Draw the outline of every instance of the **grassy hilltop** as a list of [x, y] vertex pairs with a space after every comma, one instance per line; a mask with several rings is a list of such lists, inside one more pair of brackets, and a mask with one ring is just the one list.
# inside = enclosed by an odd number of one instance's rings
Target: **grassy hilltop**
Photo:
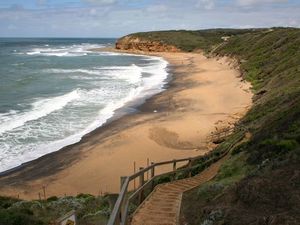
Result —
[[271, 29], [248, 29], [244, 30], [220, 29], [197, 31], [166, 31], [139, 33], [129, 35], [144, 40], [157, 41], [166, 44], [175, 46], [183, 51], [193, 51], [202, 50], [209, 56], [230, 56], [239, 61], [242, 74], [245, 79], [252, 83], [254, 95], [254, 105], [247, 115], [241, 120], [238, 126], [244, 129], [239, 129], [217, 148], [224, 148], [233, 142], [238, 135], [245, 135], [243, 142], [236, 143], [231, 150], [230, 157], [222, 167], [215, 179], [208, 183], [186, 194], [183, 203], [183, 219], [190, 224], [237, 224], [300, 224], [300, 29], [288, 28], [273, 28]]
[[146, 40], [154, 41], [158, 41], [162, 43], [175, 46], [183, 51], [189, 52], [194, 51], [199, 49], [207, 51], [210, 51], [213, 46], [219, 44], [223, 42], [222, 37], [230, 35], [234, 35], [246, 33], [250, 31], [250, 30], [223, 29], [222, 29], [210, 29], [212, 30], [189, 31], [184, 30], [164, 31], [143, 32], [131, 34], [130, 36], [137, 37]]

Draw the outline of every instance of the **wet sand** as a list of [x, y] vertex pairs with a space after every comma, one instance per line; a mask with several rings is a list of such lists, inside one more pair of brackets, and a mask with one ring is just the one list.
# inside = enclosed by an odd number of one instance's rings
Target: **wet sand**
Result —
[[[106, 192], [114, 193], [119, 191], [120, 185], [120, 176], [130, 175], [133, 171], [133, 163], [136, 162], [136, 168], [147, 166], [147, 160], [155, 162], [186, 157], [192, 157], [200, 154], [204, 154], [216, 146], [207, 138], [211, 133], [223, 127], [231, 127], [245, 114], [252, 104], [252, 95], [249, 84], [241, 79], [239, 71], [229, 66], [226, 59], [207, 58], [199, 53], [154, 53], [164, 58], [170, 63], [170, 70], [172, 77], [167, 89], [163, 92], [152, 97], [139, 107], [137, 113], [124, 116], [101, 127], [87, 135], [78, 143], [67, 147], [26, 164], [19, 168], [0, 176], [0, 195], [18, 196], [25, 199], [38, 199], [38, 193], [42, 193], [43, 186], [45, 187], [47, 196], [75, 195], [82, 192], [96, 195]], [[160, 172], [168, 168], [162, 168]]]

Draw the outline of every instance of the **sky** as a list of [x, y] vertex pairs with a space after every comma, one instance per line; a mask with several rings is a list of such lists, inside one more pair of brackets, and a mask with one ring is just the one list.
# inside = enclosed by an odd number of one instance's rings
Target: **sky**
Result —
[[300, 27], [300, 0], [0, 0], [0, 37], [116, 37], [120, 37], [127, 34], [135, 32], [157, 30], [169, 30], [190, 29], [194, 30], [210, 28], [236, 28], [269, 27], [279, 26]]

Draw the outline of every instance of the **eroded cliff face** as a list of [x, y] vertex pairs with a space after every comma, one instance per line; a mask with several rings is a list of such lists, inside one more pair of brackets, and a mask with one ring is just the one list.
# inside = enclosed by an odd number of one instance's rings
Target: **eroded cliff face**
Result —
[[179, 52], [180, 50], [174, 46], [165, 44], [158, 41], [153, 41], [142, 39], [138, 37], [130, 36], [125, 36], [117, 41], [116, 45], [116, 49], [123, 50], [137, 51], [152, 52]]

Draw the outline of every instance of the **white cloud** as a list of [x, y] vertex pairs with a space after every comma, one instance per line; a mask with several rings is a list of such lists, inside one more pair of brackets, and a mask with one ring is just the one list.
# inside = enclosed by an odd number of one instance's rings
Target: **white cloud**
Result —
[[204, 8], [208, 10], [210, 10], [214, 8], [215, 6], [215, 1], [213, 0], [198, 0], [197, 4], [196, 2], [196, 7], [200, 8]]
[[[115, 37], [122, 36], [129, 33], [141, 31], [175, 29], [196, 29], [222, 27], [233, 27], [237, 28], [252, 27], [293, 26], [300, 27], [300, 3], [292, 4], [282, 4], [276, 5], [268, 4], [267, 7], [257, 7], [262, 1], [264, 4], [271, 3], [271, 0], [262, 0], [258, 1], [252, 0], [243, 1], [244, 6], [238, 5], [238, 0], [227, 1], [207, 0], [190, 0], [182, 1], [166, 0], [162, 1], [156, 0], [154, 4], [149, 1], [133, 0], [114, 0], [97, 1], [95, 0], [80, 0], [83, 2], [93, 2], [93, 4], [79, 4], [77, 8], [66, 4], [64, 7], [51, 7], [51, 1], [49, 0], [45, 6], [33, 9], [16, 5], [5, 8], [0, 8], [0, 36], [52, 36], [71, 37]], [[255, 10], [241, 10], [241, 8], [250, 8]], [[188, 4], [185, 2], [191, 2], [195, 4]], [[278, 3], [283, 1], [275, 0]]]
[[264, 4], [281, 3], [286, 3], [289, 1], [287, 0], [238, 0], [236, 1], [238, 5], [243, 6], [248, 6], [259, 5]]

